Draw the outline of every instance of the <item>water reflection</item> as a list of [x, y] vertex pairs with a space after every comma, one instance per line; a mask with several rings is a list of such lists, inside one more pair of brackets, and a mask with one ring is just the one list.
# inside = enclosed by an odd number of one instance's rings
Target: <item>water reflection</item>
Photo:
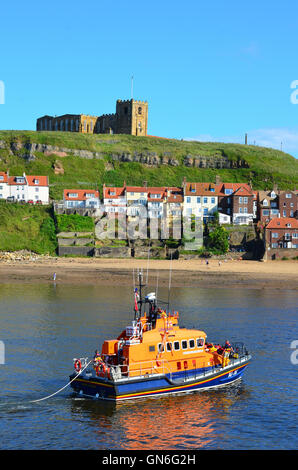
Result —
[[158, 449], [209, 448], [217, 438], [216, 430], [221, 422], [228, 418], [229, 410], [239, 400], [247, 394], [241, 382], [225, 389], [176, 395], [160, 398], [154, 398], [115, 403], [72, 398], [71, 411], [75, 416], [88, 416], [95, 432], [98, 448], [103, 447], [103, 429], [109, 429], [111, 434], [121, 435], [121, 448], [129, 450], [149, 450], [155, 447], [155, 441]]
[[[29, 409], [16, 407], [17, 412], [6, 412], [6, 407], [0, 408], [2, 448], [103, 449], [256, 448], [297, 448], [297, 436], [292, 432], [296, 425], [297, 389], [297, 367], [290, 362], [290, 342], [298, 338], [297, 321], [297, 292], [273, 290], [176, 288], [171, 291], [171, 305], [180, 311], [182, 325], [197, 327], [207, 331], [209, 341], [242, 340], [248, 347], [254, 358], [244, 374], [243, 382], [226, 389], [127, 402], [117, 404], [74, 398], [68, 388], [56, 397]], [[23, 284], [0, 285], [0, 339], [4, 341], [6, 350], [6, 365], [1, 368], [1, 383], [0, 402], [23, 403], [49, 395], [64, 386], [72, 369], [72, 359], [76, 356], [92, 355], [105, 339], [111, 339], [130, 323], [132, 316], [132, 289], [121, 287], [48, 284]], [[160, 298], [167, 298], [167, 289], [159, 288]]]

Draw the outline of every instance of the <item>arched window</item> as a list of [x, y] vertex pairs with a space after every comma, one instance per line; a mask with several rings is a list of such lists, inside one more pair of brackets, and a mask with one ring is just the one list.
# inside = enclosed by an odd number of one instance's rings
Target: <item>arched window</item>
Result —
[[139, 107], [138, 110], [138, 114], [141, 115], [142, 113], [142, 107]]

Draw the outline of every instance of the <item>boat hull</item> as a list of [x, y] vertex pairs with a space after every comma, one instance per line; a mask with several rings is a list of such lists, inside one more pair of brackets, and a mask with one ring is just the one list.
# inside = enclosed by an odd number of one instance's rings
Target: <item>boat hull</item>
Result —
[[71, 386], [75, 392], [81, 395], [94, 398], [116, 401], [165, 395], [177, 393], [187, 393], [217, 387], [222, 387], [232, 383], [241, 378], [244, 371], [250, 360], [250, 357], [236, 364], [231, 364], [224, 368], [218, 368], [196, 377], [189, 376], [187, 380], [180, 378], [173, 380], [167, 375], [160, 374], [147, 377], [140, 377], [123, 379], [115, 381], [98, 377], [78, 376], [74, 374], [70, 376]]

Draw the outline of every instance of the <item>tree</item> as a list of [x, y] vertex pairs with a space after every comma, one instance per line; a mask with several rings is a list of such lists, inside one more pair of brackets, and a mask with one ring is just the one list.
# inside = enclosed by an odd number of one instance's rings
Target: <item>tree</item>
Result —
[[207, 247], [211, 250], [215, 250], [223, 254], [227, 252], [229, 247], [228, 237], [228, 233], [225, 228], [221, 226], [217, 226], [213, 231], [210, 231], [208, 236], [207, 243]]

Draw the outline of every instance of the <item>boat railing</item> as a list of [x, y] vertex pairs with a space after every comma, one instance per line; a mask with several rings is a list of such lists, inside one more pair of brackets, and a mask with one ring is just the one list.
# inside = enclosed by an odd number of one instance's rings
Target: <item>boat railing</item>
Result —
[[123, 364], [119, 365], [107, 364], [107, 370], [105, 376], [114, 380], [117, 380], [125, 378], [142, 377], [150, 376], [160, 374], [168, 374], [171, 379], [172, 371], [169, 362], [166, 360], [160, 360], [159, 363], [161, 365], [157, 365], [156, 360], [151, 361], [142, 361], [129, 365]]

